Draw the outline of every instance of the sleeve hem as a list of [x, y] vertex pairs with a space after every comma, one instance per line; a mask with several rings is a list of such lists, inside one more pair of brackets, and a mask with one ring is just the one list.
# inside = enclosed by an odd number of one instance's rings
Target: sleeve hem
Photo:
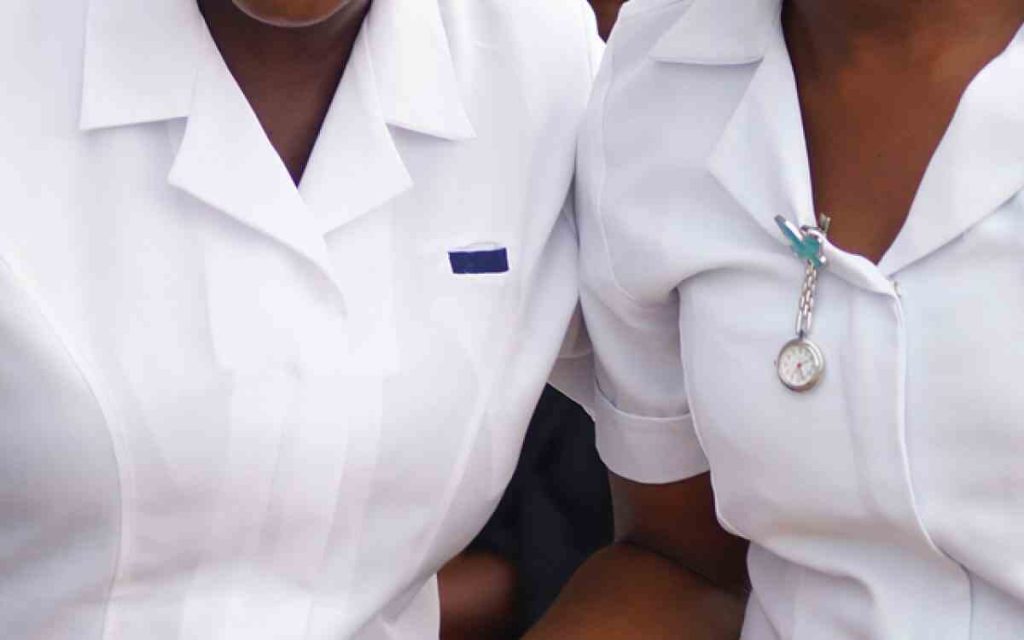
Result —
[[629, 480], [646, 484], [665, 484], [686, 479], [708, 471], [709, 464], [699, 442], [691, 414], [662, 418], [643, 417], [621, 411], [610, 402], [599, 389], [595, 389], [594, 396], [597, 447], [603, 461], [612, 472]]

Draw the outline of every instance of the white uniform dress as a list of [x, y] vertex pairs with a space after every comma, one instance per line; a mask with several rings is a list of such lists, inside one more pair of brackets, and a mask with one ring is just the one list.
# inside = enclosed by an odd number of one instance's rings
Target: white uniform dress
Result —
[[472, 538], [488, 518], [512, 473], [527, 422], [558, 352], [577, 300], [575, 235], [563, 212], [574, 169], [575, 138], [596, 63], [594, 18], [583, 0], [375, 0], [299, 188], [295, 187], [213, 44], [194, 0], [7, 0], [0, 25], [0, 546], [0, 638], [7, 640], [404, 640], [437, 638], [438, 614], [435, 571]]
[[1024, 32], [971, 82], [923, 180], [904, 229], [878, 265], [825, 244], [830, 265], [821, 273], [813, 332], [827, 360], [823, 381], [809, 393], [794, 393], [780, 384], [773, 360], [792, 336], [805, 265], [794, 256], [772, 218], [780, 214], [796, 224], [814, 225], [810, 176], [795, 81], [780, 26], [779, 0], [635, 0], [627, 4], [609, 47], [583, 134], [578, 175], [584, 311], [598, 361], [599, 447], [613, 471], [641, 482], [669, 482], [711, 470], [722, 525], [752, 541], [749, 564], [753, 586], [743, 638], [749, 640], [1020, 640], [1024, 633], [1024, 215]]

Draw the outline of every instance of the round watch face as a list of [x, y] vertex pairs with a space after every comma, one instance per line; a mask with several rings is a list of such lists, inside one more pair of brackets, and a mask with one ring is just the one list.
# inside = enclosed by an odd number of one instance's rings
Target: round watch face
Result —
[[785, 386], [794, 391], [808, 391], [818, 384], [823, 374], [825, 362], [821, 350], [813, 343], [805, 339], [797, 338], [787, 343], [780, 352], [777, 363], [777, 371], [780, 379]]

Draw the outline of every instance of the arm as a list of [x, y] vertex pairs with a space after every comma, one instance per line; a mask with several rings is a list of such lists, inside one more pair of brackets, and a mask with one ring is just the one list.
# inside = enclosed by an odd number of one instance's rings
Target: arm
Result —
[[544, 620], [528, 634], [524, 640], [602, 640], [669, 639], [704, 640], [735, 639], [739, 637], [747, 591], [745, 560], [746, 542], [727, 534], [717, 523], [708, 473], [688, 480], [662, 485], [642, 485], [612, 475], [618, 542], [590, 559], [578, 572]]
[[718, 524], [706, 456], [691, 412], [685, 376], [685, 346], [681, 329], [684, 300], [679, 285], [689, 275], [685, 246], [674, 252], [663, 246], [656, 228], [664, 222], [646, 216], [642, 206], [621, 206], [619, 198], [609, 197], [606, 182], [610, 169], [625, 164], [624, 158], [606, 162], [604, 106], [613, 87], [613, 56], [605, 58], [606, 73], [599, 75], [591, 110], [581, 128], [576, 187], [576, 206], [580, 245], [580, 299], [593, 351], [593, 403], [598, 449], [611, 472], [618, 542], [586, 563], [545, 618], [526, 638], [530, 640], [735, 640], [740, 634], [746, 601], [746, 543], [726, 533]]
[[517, 578], [514, 566], [506, 559], [493, 552], [467, 550], [448, 563], [439, 574], [439, 586], [441, 605], [441, 640], [496, 640], [509, 637], [509, 630], [513, 627], [514, 621]]

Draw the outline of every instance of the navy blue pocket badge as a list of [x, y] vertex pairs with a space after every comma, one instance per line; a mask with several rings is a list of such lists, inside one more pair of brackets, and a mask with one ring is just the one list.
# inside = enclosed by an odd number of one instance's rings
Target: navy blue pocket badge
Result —
[[505, 273], [509, 271], [508, 253], [505, 247], [476, 250], [461, 250], [449, 251], [449, 259], [453, 274], [461, 275]]

